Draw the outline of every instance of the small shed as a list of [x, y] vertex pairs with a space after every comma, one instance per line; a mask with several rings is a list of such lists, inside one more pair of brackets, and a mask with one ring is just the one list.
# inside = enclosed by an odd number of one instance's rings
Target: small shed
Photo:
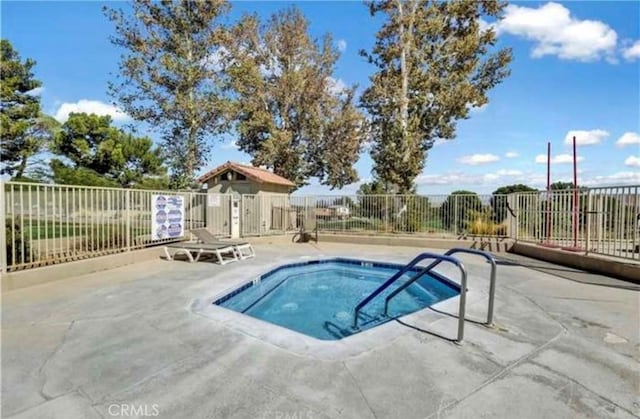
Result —
[[256, 167], [250, 166], [228, 161], [224, 164], [217, 167], [206, 173], [197, 180], [201, 183], [206, 183], [208, 191], [212, 193], [225, 193], [237, 195], [283, 194], [288, 194], [296, 186], [293, 182], [268, 170]]
[[297, 186], [291, 181], [268, 170], [228, 161], [206, 173], [198, 179], [199, 182], [205, 184], [209, 193], [232, 194], [235, 200], [240, 201], [240, 222], [242, 235], [261, 235], [296, 229], [296, 210], [291, 205], [288, 194]]

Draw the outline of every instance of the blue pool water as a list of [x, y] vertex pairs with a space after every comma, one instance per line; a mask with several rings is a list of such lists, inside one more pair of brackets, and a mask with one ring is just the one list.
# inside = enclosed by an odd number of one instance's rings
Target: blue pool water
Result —
[[214, 304], [323, 340], [337, 340], [388, 321], [392, 318], [411, 313], [459, 294], [459, 286], [439, 276], [425, 275], [391, 300], [388, 317], [383, 315], [384, 298], [416, 273], [410, 272], [389, 287], [369, 303], [361, 312], [359, 319], [360, 330], [352, 330], [353, 315], [355, 306], [391, 276], [401, 269], [400, 265], [344, 259], [331, 259], [285, 265], [264, 274], [257, 280], [247, 283], [217, 300]]

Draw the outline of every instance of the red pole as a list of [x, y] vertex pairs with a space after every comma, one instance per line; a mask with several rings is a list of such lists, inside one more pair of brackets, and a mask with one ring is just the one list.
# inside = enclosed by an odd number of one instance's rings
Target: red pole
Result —
[[551, 142], [547, 142], [547, 147], [547, 192], [545, 210], [543, 213], [546, 215], [546, 239], [539, 244], [545, 247], [555, 248], [560, 246], [552, 244], [552, 229], [553, 203], [551, 185]]
[[563, 247], [562, 249], [575, 252], [578, 252], [582, 250], [578, 245], [579, 214], [579, 199], [577, 179], [577, 159], [576, 138], [574, 135], [573, 140], [573, 214], [572, 212], [573, 218], [573, 246]]
[[578, 248], [578, 209], [579, 203], [577, 177], [577, 159], [576, 142], [576, 138], [577, 137], [573, 136], [573, 174], [574, 182], [573, 180], [574, 192], [574, 201], [573, 224], [574, 248]]
[[550, 178], [551, 162], [551, 142], [548, 142], [547, 147], [547, 206], [546, 204], [547, 210], [547, 221], [546, 225], [547, 229], [547, 236], [546, 241], [548, 245], [550, 243], [551, 229], [551, 190], [550, 182], [551, 176]]

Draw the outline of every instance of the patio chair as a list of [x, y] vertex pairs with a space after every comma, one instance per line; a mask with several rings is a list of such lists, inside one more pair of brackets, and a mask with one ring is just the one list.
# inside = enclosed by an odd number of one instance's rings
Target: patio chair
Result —
[[[237, 261], [236, 250], [233, 246], [220, 244], [193, 243], [183, 242], [166, 244], [164, 247], [164, 252], [168, 260], [173, 260], [176, 254], [182, 253], [186, 255], [191, 263], [197, 262], [203, 254], [211, 254], [215, 256], [219, 265], [224, 265], [230, 262]], [[172, 256], [170, 253], [169, 249], [176, 249]]]
[[251, 244], [245, 241], [233, 241], [221, 240], [212, 234], [211, 232], [204, 228], [203, 228], [189, 230], [200, 242], [208, 244], [232, 246], [236, 252], [239, 259], [242, 260], [255, 257], [255, 251]]

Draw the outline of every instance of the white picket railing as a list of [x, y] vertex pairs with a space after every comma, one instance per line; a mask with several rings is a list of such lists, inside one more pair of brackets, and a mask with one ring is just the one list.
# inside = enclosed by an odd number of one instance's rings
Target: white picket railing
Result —
[[506, 207], [507, 195], [454, 194], [450, 195], [362, 195], [340, 196], [315, 196], [317, 224], [320, 231], [327, 232], [356, 234], [360, 233], [457, 236], [491, 236], [504, 237], [508, 236], [510, 222]]
[[602, 187], [585, 189], [544, 192], [531, 192], [514, 194], [508, 199], [516, 214], [517, 226], [514, 230], [514, 238], [521, 241], [532, 242], [551, 247], [559, 247], [588, 254], [592, 253], [640, 261], [640, 200], [639, 196], [640, 186], [626, 186]]
[[202, 192], [158, 191], [12, 182], [0, 183], [0, 223], [5, 226], [0, 235], [0, 245], [7, 250], [0, 253], [0, 265], [4, 271], [23, 269], [142, 248], [164, 243], [170, 239], [151, 240], [152, 194], [181, 195], [185, 201], [185, 231], [205, 227], [220, 238], [232, 235], [232, 201], [239, 200], [240, 235], [244, 237], [291, 234], [301, 229], [332, 234], [364, 234], [417, 235], [455, 238], [471, 236], [494, 237], [509, 237], [515, 240], [640, 261], [640, 211], [639, 186], [627, 186], [580, 189], [575, 196], [573, 191], [532, 192], [497, 195], [458, 194], [444, 195], [383, 195], [305, 196], [278, 194], [264, 194], [235, 196]]
[[145, 190], [8, 182], [2, 188], [2, 243], [6, 251], [2, 253], [2, 267], [12, 270], [41, 266], [131, 250], [167, 242], [172, 239], [152, 240], [152, 194], [180, 195], [185, 201], [184, 227], [187, 232], [192, 229], [206, 227], [216, 235], [228, 237], [230, 233], [230, 195], [220, 195], [217, 199], [218, 206], [212, 206], [207, 193]]

